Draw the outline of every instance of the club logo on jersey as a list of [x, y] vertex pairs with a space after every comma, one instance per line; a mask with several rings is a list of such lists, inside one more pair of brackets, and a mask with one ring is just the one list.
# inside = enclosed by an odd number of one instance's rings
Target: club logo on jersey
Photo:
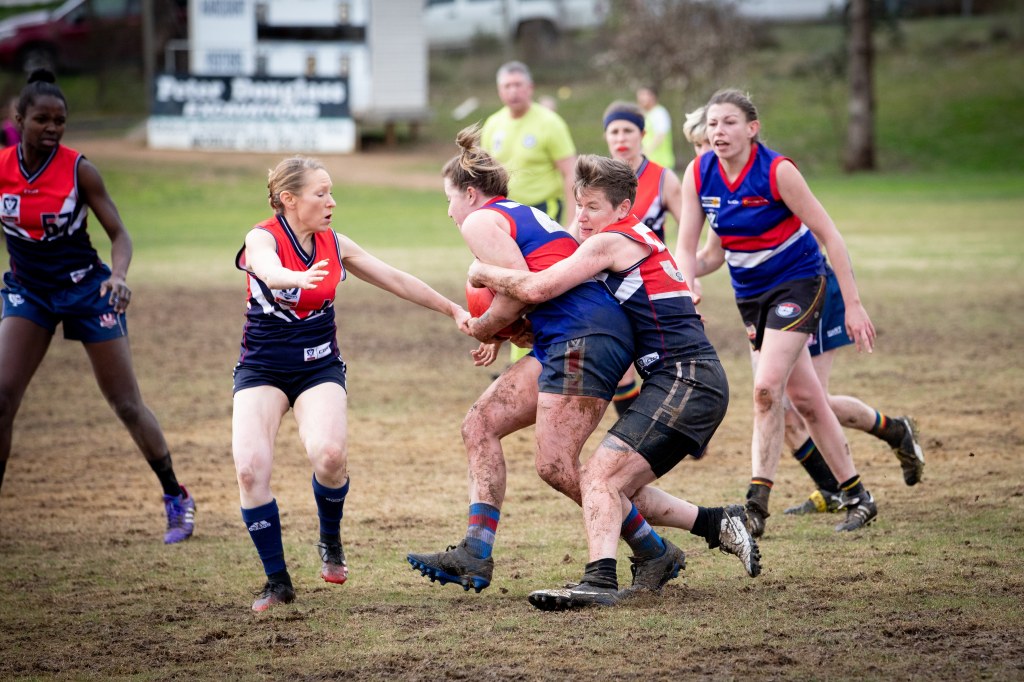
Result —
[[105, 313], [99, 317], [99, 323], [101, 327], [109, 329], [115, 327], [117, 324], [117, 318], [115, 314], [111, 313]]
[[782, 318], [790, 318], [798, 316], [802, 312], [802, 308], [797, 303], [782, 303], [777, 306], [775, 311], [778, 316]]
[[7, 295], [7, 299], [9, 303], [12, 307], [16, 307], [24, 303], [23, 297], [20, 294], [12, 293]]
[[298, 306], [300, 295], [300, 289], [296, 287], [287, 289], [276, 289], [272, 290], [275, 302], [279, 304], [281, 307], [291, 309]]
[[20, 219], [20, 196], [13, 194], [2, 194], [2, 209], [0, 209], [0, 217], [5, 218], [10, 218], [16, 220]]
[[766, 206], [770, 203], [768, 199], [758, 196], [750, 196], [748, 197], [743, 197], [741, 201], [743, 207], [757, 207]]
[[304, 349], [304, 361], [309, 362], [317, 360], [330, 355], [331, 353], [331, 344], [328, 342], [315, 347], [307, 348]]
[[526, 135], [523, 139], [523, 147], [527, 149], [531, 149], [537, 146], [537, 140], [536, 136], [532, 135]]
[[701, 202], [703, 209], [717, 209], [721, 207], [721, 198], [716, 196], [701, 196]]
[[636, 360], [637, 364], [641, 368], [645, 368], [649, 366], [660, 359], [660, 353], [654, 352], [641, 357]]

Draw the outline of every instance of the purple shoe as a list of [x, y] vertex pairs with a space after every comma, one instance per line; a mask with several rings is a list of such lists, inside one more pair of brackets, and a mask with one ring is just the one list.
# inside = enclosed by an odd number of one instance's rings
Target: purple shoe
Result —
[[164, 538], [165, 544], [172, 544], [181, 542], [188, 539], [194, 533], [196, 505], [193, 498], [188, 492], [184, 485], [181, 486], [182, 493], [178, 496], [163, 495], [168, 520], [167, 531]]

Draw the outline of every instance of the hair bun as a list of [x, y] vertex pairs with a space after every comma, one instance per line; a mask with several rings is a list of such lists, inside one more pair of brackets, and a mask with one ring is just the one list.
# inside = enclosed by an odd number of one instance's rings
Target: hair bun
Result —
[[29, 74], [27, 82], [30, 84], [36, 82], [41, 82], [56, 83], [56, 77], [54, 73], [48, 69], [44, 68], [39, 68], [34, 70]]

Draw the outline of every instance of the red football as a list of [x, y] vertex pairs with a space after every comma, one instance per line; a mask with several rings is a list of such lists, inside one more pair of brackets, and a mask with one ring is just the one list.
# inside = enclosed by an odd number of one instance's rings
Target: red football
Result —
[[[479, 317], [487, 311], [494, 297], [494, 292], [485, 287], [475, 287], [467, 280], [466, 290], [467, 309], [473, 317]], [[508, 339], [521, 333], [525, 326], [525, 321], [521, 318], [494, 334], [497, 338]]]

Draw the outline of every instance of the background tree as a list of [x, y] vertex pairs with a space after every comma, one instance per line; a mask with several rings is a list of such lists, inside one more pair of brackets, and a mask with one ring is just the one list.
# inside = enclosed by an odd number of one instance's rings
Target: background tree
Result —
[[608, 49], [598, 55], [596, 62], [612, 83], [652, 84], [663, 91], [671, 88], [682, 92], [693, 83], [710, 83], [721, 73], [734, 54], [742, 54], [751, 41], [750, 25], [738, 15], [733, 2], [702, 2], [694, 0], [616, 0], [606, 29]]
[[872, 38], [871, 0], [850, 0], [849, 10], [848, 57], [848, 81], [849, 87], [847, 137], [843, 166], [847, 172], [875, 170], [874, 114], [875, 110], [873, 68], [874, 48]]

